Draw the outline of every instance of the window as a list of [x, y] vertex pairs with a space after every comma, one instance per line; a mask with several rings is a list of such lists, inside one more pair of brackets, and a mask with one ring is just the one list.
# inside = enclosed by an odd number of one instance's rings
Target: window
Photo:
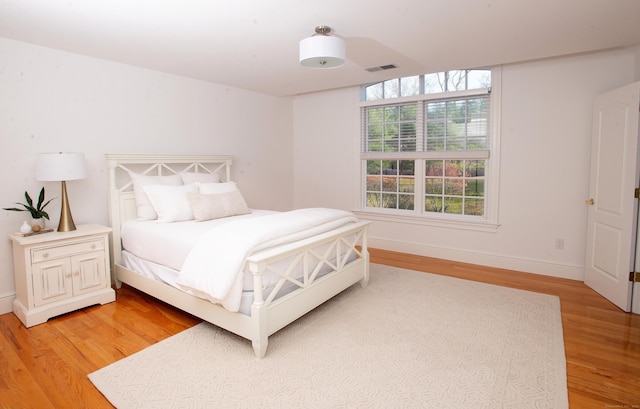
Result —
[[491, 110], [492, 102], [492, 70], [457, 70], [418, 76], [392, 79], [363, 87], [363, 100], [361, 112], [362, 130], [363, 207], [365, 211], [392, 215], [419, 216], [425, 219], [453, 220], [475, 222], [495, 222], [497, 218], [495, 197], [490, 194], [497, 191], [497, 178], [490, 179], [491, 171], [497, 174], [497, 160], [492, 158], [491, 151], [497, 149], [497, 133], [492, 124]]

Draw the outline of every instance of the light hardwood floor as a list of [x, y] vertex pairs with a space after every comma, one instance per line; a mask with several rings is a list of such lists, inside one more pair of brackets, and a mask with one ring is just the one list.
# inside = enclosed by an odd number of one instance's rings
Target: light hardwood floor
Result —
[[[118, 290], [116, 303], [84, 309], [53, 319], [27, 330], [13, 314], [0, 315], [0, 408], [111, 408], [109, 402], [96, 390], [88, 379], [87, 374], [201, 322], [195, 318], [128, 287]], [[580, 282], [479, 266], [372, 249], [372, 262], [560, 296], [561, 302], [570, 408], [577, 409], [640, 408], [640, 316], [624, 313]]]

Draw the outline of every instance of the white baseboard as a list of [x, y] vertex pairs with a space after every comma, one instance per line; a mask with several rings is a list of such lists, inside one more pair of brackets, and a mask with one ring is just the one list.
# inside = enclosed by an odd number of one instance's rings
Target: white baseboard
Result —
[[373, 237], [369, 236], [368, 241], [369, 247], [423, 256], [481, 265], [555, 277], [583, 281], [584, 279], [584, 267], [580, 266], [554, 263], [548, 261], [519, 258], [496, 254], [491, 254], [483, 253], [411, 243], [400, 242]]
[[4, 294], [0, 294], [0, 314], [4, 314], [8, 313], [13, 312], [13, 302], [15, 298], [15, 293], [2, 293]]

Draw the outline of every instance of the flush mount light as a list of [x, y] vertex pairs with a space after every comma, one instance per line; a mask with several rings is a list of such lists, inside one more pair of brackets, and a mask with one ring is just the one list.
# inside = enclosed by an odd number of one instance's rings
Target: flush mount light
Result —
[[317, 68], [334, 68], [343, 65], [345, 61], [345, 44], [343, 39], [333, 36], [329, 36], [331, 28], [327, 26], [319, 26], [315, 28], [315, 34], [300, 41], [299, 48], [299, 58], [300, 64], [306, 67]]

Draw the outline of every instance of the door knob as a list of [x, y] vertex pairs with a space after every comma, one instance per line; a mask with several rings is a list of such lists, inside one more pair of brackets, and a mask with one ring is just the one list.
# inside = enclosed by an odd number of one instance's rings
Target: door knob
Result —
[[593, 198], [589, 198], [591, 199], [585, 200], [586, 205], [587, 204], [590, 205], [594, 205], [595, 203], [594, 199]]

